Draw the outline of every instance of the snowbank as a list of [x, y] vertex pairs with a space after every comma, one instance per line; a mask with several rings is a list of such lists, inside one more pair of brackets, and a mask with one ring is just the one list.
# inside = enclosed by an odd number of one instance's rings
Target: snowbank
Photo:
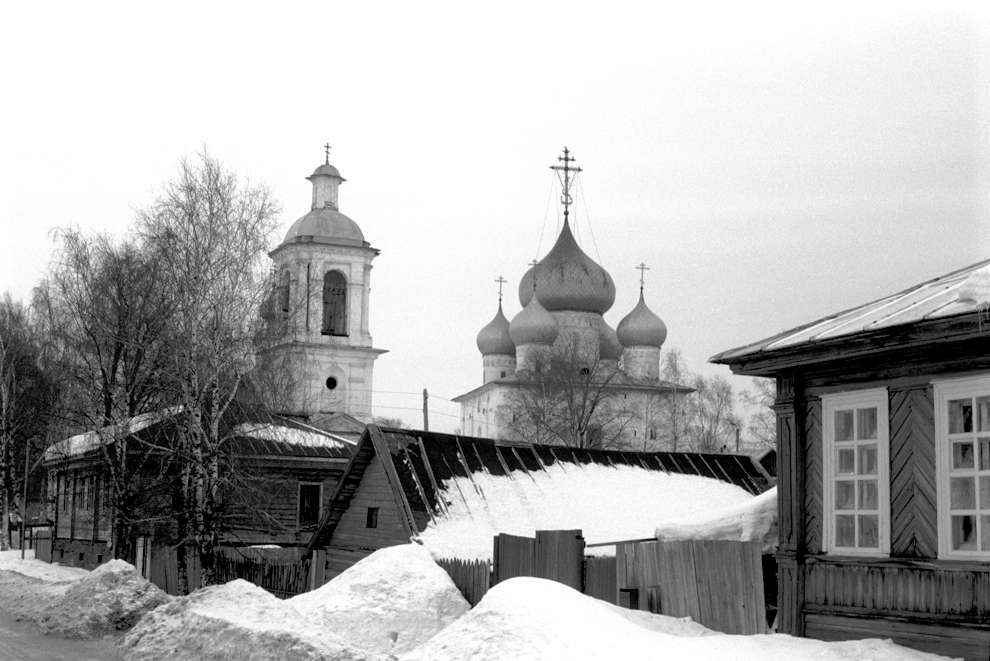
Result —
[[675, 540], [698, 539], [744, 541], [762, 541], [765, 553], [774, 550], [777, 545], [777, 489], [775, 487], [760, 495], [751, 498], [745, 502], [711, 512], [699, 517], [679, 516], [659, 523], [655, 533], [659, 540]]
[[266, 661], [272, 659], [291, 661], [321, 661], [325, 660], [352, 661], [381, 658], [356, 649], [310, 622], [290, 604], [280, 600], [261, 588], [242, 580], [234, 580], [224, 585], [208, 587], [176, 600], [149, 613], [123, 638], [121, 645], [123, 658], [129, 661], [185, 660], [220, 661]]
[[61, 597], [55, 600], [37, 620], [42, 631], [72, 638], [93, 639], [130, 628], [147, 612], [171, 600], [167, 594], [139, 575], [134, 566], [122, 560], [115, 559], [101, 565], [82, 578], [72, 583]]
[[80, 568], [65, 566], [55, 563], [50, 563], [35, 559], [33, 549], [25, 550], [25, 560], [20, 558], [21, 550], [10, 550], [0, 552], [0, 571], [16, 572], [22, 575], [38, 579], [45, 582], [64, 582], [76, 580], [87, 576], [90, 571]]
[[401, 653], [419, 645], [466, 612], [470, 607], [444, 570], [437, 565], [428, 551], [415, 543], [381, 549], [363, 559], [318, 589], [289, 599], [287, 603], [298, 610], [315, 624], [361, 648], [373, 652]]
[[944, 658], [903, 648], [888, 641], [870, 640], [830, 643], [781, 635], [734, 636], [711, 632], [688, 620], [656, 616], [649, 620], [625, 617], [615, 608], [558, 583], [537, 578], [513, 578], [492, 588], [475, 608], [418, 648], [402, 657], [403, 661], [486, 660], [520, 659], [543, 660], [608, 660], [622, 658], [661, 658], [724, 661], [727, 657], [737, 661], [775, 659], [814, 659], [818, 661], [902, 661]]
[[[707, 517], [709, 512], [743, 504], [753, 499], [750, 493], [732, 484], [709, 478], [651, 471], [627, 466], [606, 466], [594, 464], [554, 464], [545, 470], [528, 474], [513, 472], [506, 477], [474, 472], [473, 479], [458, 477], [445, 480], [441, 490], [449, 512], [436, 523], [431, 522], [419, 538], [436, 557], [492, 559], [492, 537], [499, 533], [533, 536], [537, 529], [582, 529], [587, 544], [650, 537], [654, 522], [683, 517], [698, 519]], [[614, 554], [614, 547], [589, 548], [591, 553]]]

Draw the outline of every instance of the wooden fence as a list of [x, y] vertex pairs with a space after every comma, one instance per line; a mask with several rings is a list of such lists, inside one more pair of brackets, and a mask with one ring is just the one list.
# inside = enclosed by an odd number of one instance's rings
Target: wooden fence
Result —
[[437, 560], [437, 564], [447, 572], [464, 597], [472, 606], [476, 605], [487, 592], [491, 584], [492, 576], [490, 563], [486, 560], [464, 560], [444, 558]]
[[[302, 558], [299, 550], [291, 548], [283, 549], [242, 549], [223, 546], [216, 555], [214, 562], [217, 583], [224, 583], [238, 578], [251, 582], [281, 598], [286, 598], [308, 591], [310, 583], [310, 560]], [[170, 594], [180, 594], [178, 575], [177, 548], [165, 546], [154, 546], [151, 550], [148, 566], [148, 579]], [[191, 590], [199, 589], [199, 556], [191, 547], [186, 553], [187, 571]]]

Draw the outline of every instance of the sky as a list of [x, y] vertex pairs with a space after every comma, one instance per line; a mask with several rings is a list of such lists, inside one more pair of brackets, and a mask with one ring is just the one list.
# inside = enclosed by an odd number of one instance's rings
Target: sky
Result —
[[576, 192], [576, 236], [586, 252], [609, 270], [617, 286], [616, 303], [605, 317], [614, 327], [637, 301], [640, 262], [646, 262], [646, 302], [668, 325], [667, 347], [679, 347], [690, 369], [710, 375], [730, 372], [706, 362], [709, 356], [990, 257], [990, 13], [974, 2], [806, 3], [348, 3], [17, 3], [4, 9], [0, 35], [0, 289], [25, 300], [49, 264], [53, 228], [69, 226], [124, 236], [136, 214], [176, 172], [179, 159], [205, 149], [247, 180], [269, 186], [283, 207], [277, 244], [293, 221], [309, 211], [310, 185], [304, 178], [323, 160], [323, 143], [332, 144], [331, 161], [348, 181], [340, 189], [340, 210], [359, 223], [371, 245], [381, 250], [372, 275], [371, 328], [376, 346], [390, 350], [375, 363], [375, 413], [420, 425], [421, 389], [430, 391], [431, 428], [452, 432], [458, 425], [458, 406], [448, 400], [481, 384], [482, 369], [474, 335], [496, 312], [498, 275], [508, 280], [505, 308], [509, 319], [521, 309], [515, 291], [529, 261], [550, 249], [562, 220], [549, 167], [566, 144], [583, 169]]

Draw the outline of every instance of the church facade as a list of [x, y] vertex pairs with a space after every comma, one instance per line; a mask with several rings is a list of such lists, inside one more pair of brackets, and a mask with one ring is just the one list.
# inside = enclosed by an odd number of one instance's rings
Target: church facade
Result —
[[664, 323], [646, 304], [642, 278], [638, 303], [613, 329], [603, 316], [614, 304], [616, 289], [610, 274], [581, 250], [571, 230], [569, 218], [571, 175], [580, 172], [565, 148], [561, 166], [554, 166], [561, 178], [564, 223], [552, 249], [525, 272], [517, 289], [522, 310], [509, 321], [503, 313], [501, 293], [496, 316], [477, 335], [477, 345], [482, 357], [482, 385], [453, 399], [461, 405], [461, 428], [464, 433], [493, 439], [643, 450], [678, 449], [663, 445], [673, 408], [693, 389], [660, 379], [660, 353], [668, 331]]
[[374, 347], [369, 325], [370, 281], [372, 262], [380, 252], [369, 244], [357, 223], [339, 211], [339, 187], [345, 180], [328, 159], [307, 178], [312, 184], [311, 210], [293, 223], [282, 241], [271, 253], [275, 278], [275, 294], [264, 309], [266, 336], [258, 356], [259, 373], [268, 391], [274, 393], [273, 409], [321, 428], [357, 438], [372, 415], [373, 363], [385, 351]]

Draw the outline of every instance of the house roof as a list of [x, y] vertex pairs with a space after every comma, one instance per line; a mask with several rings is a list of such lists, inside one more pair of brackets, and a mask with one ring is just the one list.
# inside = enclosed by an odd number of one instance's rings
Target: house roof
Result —
[[[615, 372], [610, 381], [605, 387], [606, 391], [610, 390], [627, 391], [633, 390], [660, 393], [677, 393], [686, 394], [694, 392], [695, 388], [663, 380], [654, 381], [633, 377], [621, 371]], [[528, 378], [525, 372], [515, 372], [504, 377], [486, 383], [458, 396], [454, 397], [451, 401], [459, 403], [477, 395], [500, 386], [511, 387], [523, 387], [535, 384]]]
[[411, 536], [421, 532], [428, 522], [442, 519], [448, 514], [447, 489], [457, 488], [465, 479], [484, 501], [483, 488], [477, 483], [481, 477], [506, 477], [524, 482], [536, 475], [544, 477], [591, 465], [606, 467], [624, 467], [644, 472], [703, 476], [735, 485], [752, 494], [760, 493], [770, 487], [772, 480], [752, 458], [742, 455], [660, 452], [649, 453], [582, 449], [547, 445], [502, 443], [491, 439], [457, 436], [432, 432], [385, 428], [369, 425], [337, 488], [328, 511], [309, 544], [310, 549], [326, 546], [360, 484], [361, 478], [374, 456], [379, 457], [399, 509], [400, 519]]
[[733, 365], [787, 352], [798, 352], [859, 336], [888, 331], [925, 322], [986, 312], [987, 301], [974, 297], [971, 286], [975, 279], [984, 276], [990, 264], [990, 260], [986, 260], [921, 283], [899, 292], [822, 318], [759, 341], [722, 352], [710, 358], [711, 362]]
[[[355, 442], [345, 438], [289, 419], [274, 416], [264, 421], [245, 421], [234, 424], [222, 442], [236, 454], [242, 456], [299, 457], [349, 460]], [[111, 444], [121, 434], [154, 443], [154, 438], [170, 434], [182, 413], [181, 406], [143, 414], [124, 421], [118, 425], [85, 432], [55, 443], [45, 450], [44, 459], [46, 463], [95, 457], [102, 446]]]

